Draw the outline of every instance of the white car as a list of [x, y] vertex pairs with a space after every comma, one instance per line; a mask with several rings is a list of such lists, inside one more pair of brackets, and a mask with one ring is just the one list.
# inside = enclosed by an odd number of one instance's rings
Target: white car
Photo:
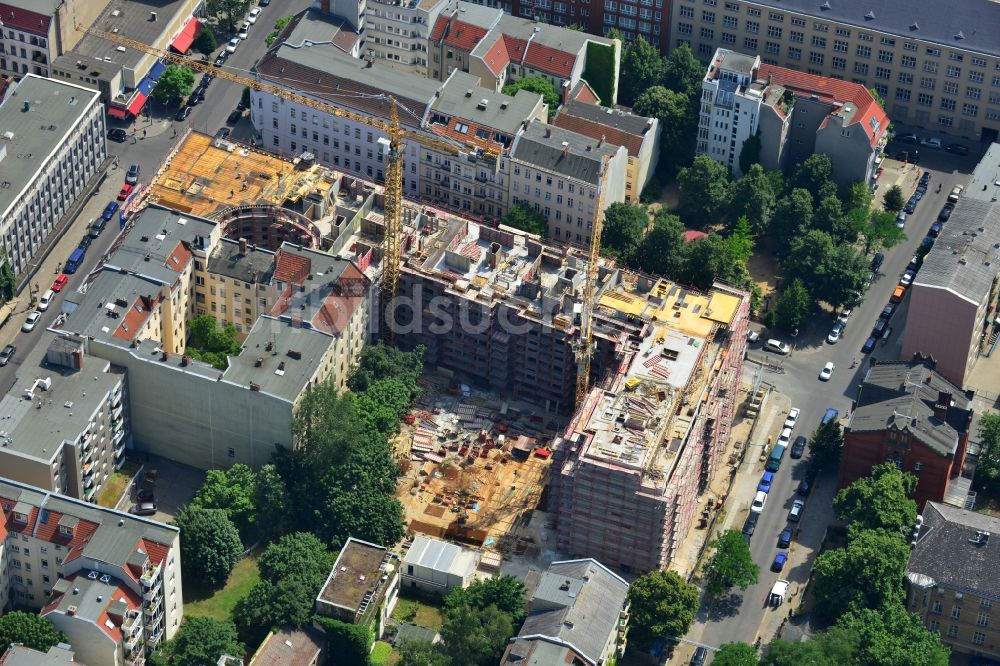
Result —
[[831, 378], [835, 368], [834, 364], [831, 362], [827, 362], [822, 369], [819, 374], [819, 379], [822, 381], [827, 381]]
[[245, 22], [239, 29], [238, 36], [243, 40], [247, 40], [248, 36], [249, 29], [251, 24], [249, 22]]
[[792, 429], [789, 427], [784, 427], [778, 438], [778, 445], [788, 446], [789, 444], [792, 433]]
[[765, 344], [765, 350], [779, 354], [785, 355], [790, 352], [790, 346], [776, 339], [768, 339]]
[[901, 277], [899, 284], [906, 286], [910, 286], [915, 276], [915, 272], [911, 270], [907, 270]]
[[762, 512], [767, 498], [767, 494], [762, 491], [757, 491], [756, 495], [754, 499], [750, 508], [751, 512], [758, 513], [758, 514]]
[[791, 429], [795, 427], [800, 412], [800, 408], [792, 408], [789, 412], [784, 423], [784, 428]]
[[247, 17], [247, 22], [251, 24], [255, 24], [262, 11], [259, 7], [251, 9]]
[[33, 330], [42, 316], [41, 312], [35, 310], [29, 314], [25, 321], [22, 325], [21, 330], [24, 332], [29, 332]]
[[747, 339], [749, 343], [755, 343], [759, 341], [760, 337], [758, 332], [751, 329], [748, 329], [747, 335]]
[[828, 335], [827, 340], [829, 344], [835, 344], [842, 337], [845, 326], [844, 322], [838, 319]]
[[235, 53], [241, 41], [239, 37], [233, 37], [227, 44], [225, 48], [226, 52], [231, 53]]
[[929, 148], [938, 149], [942, 148], [942, 143], [941, 139], [937, 138], [927, 138], [920, 141], [921, 145]]
[[797, 499], [793, 501], [788, 517], [788, 522], [799, 522], [805, 505], [804, 501]]

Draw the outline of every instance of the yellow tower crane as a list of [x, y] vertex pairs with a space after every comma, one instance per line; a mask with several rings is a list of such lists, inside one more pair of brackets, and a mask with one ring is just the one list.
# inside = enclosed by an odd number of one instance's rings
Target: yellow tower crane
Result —
[[579, 339], [577, 339], [575, 348], [577, 367], [576, 390], [576, 408], [580, 407], [585, 399], [589, 388], [589, 381], [592, 357], [594, 300], [596, 296], [596, 288], [602, 231], [604, 218], [603, 204], [604, 192], [604, 183], [607, 167], [606, 157], [602, 159], [598, 180], [598, 189], [595, 207], [595, 217], [589, 251], [588, 262], [585, 278]]
[[400, 126], [397, 102], [391, 95], [385, 95], [389, 108], [389, 121], [358, 113], [252, 77], [240, 75], [182, 55], [172, 53], [114, 33], [77, 25], [77, 30], [194, 70], [209, 74], [319, 111], [367, 125], [385, 133], [389, 139], [389, 153], [386, 160], [384, 218], [385, 222], [385, 257], [381, 290], [381, 299], [384, 310], [381, 322], [382, 338], [391, 341], [393, 332], [388, 320], [398, 287], [400, 268], [403, 156], [404, 140], [412, 140], [427, 147], [457, 155], [465, 148], [479, 149], [488, 158], [499, 158], [499, 152], [493, 148], [470, 147], [407, 130]]

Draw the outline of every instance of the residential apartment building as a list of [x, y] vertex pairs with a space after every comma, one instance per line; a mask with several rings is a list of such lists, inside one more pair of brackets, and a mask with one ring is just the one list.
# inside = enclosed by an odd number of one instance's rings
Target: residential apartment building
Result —
[[600, 202], [602, 210], [614, 203], [625, 201], [625, 186], [628, 167], [628, 152], [624, 146], [615, 146], [601, 139], [595, 140], [583, 135], [535, 120], [527, 124], [514, 140], [511, 151], [510, 204], [525, 204], [547, 219], [550, 237], [559, 242], [589, 247], [597, 212], [597, 190], [603, 191]]
[[82, 37], [82, 32], [76, 29], [76, 25], [90, 25], [97, 17], [103, 7], [100, 2], [88, 2], [84, 0], [8, 0], [0, 5], [0, 72], [18, 77], [31, 73], [45, 78], [50, 75], [49, 68], [54, 58], [73, 48]]
[[1000, 43], [993, 36], [1000, 31], [1000, 4], [975, 0], [960, 0], [959, 4], [915, 3], [898, 0], [879, 0], [875, 2], [812, 2], [808, 0], [676, 0], [671, 7], [669, 48], [689, 43], [696, 56], [708, 63], [719, 47], [761, 55], [763, 63], [853, 82], [875, 89], [887, 105], [891, 120], [989, 142], [996, 141], [1000, 132]]
[[10, 259], [15, 275], [23, 272], [75, 201], [84, 193], [106, 156], [105, 119], [98, 95], [91, 90], [72, 84], [28, 74], [17, 85], [0, 105], [0, 239]]
[[[165, 66], [157, 66], [158, 58], [152, 54], [124, 47], [93, 34], [86, 34], [71, 49], [67, 49], [52, 61], [51, 76], [99, 91], [101, 99], [111, 115], [123, 118], [137, 116]], [[193, 16], [204, 0], [110, 0], [95, 18], [85, 22], [80, 15], [75, 18], [85, 25], [144, 43], [165, 51], [169, 49], [183, 53], [191, 47], [199, 23]], [[81, 3], [99, 7], [100, 3]]]
[[4, 424], [0, 439], [0, 468], [11, 479], [74, 498], [93, 501], [114, 473], [123, 465], [125, 448], [131, 445], [130, 415], [125, 375], [106, 360], [87, 356], [82, 341], [46, 332], [23, 360], [16, 380], [10, 391], [0, 399], [0, 419]]
[[553, 441], [554, 459], [549, 488], [551, 510], [556, 516], [557, 549], [573, 555], [592, 554], [609, 566], [636, 573], [668, 568], [680, 543], [691, 528], [697, 503], [721, 462], [728, 439], [741, 378], [749, 315], [749, 294], [717, 284], [706, 294], [690, 291], [663, 279], [640, 275], [633, 281], [608, 284], [598, 297], [601, 308], [616, 320], [638, 322], [620, 359], [589, 392], [562, 436]]
[[[612, 105], [616, 101], [621, 45], [616, 41], [579, 31], [506, 15], [499, 11], [460, 0], [456, 11], [439, 16], [429, 39], [426, 75], [431, 79], [444, 80], [456, 69], [468, 72], [481, 79], [481, 85], [501, 90], [506, 85], [527, 77], [541, 77], [551, 82], [564, 102], [572, 89], [588, 76], [595, 79], [588, 82], [593, 90], [605, 90], [603, 103]], [[591, 53], [605, 49], [612, 65], [610, 72], [596, 67], [588, 72], [587, 63]]]
[[660, 140], [660, 128], [658, 119], [640, 116], [621, 108], [609, 108], [578, 100], [571, 100], [562, 105], [552, 121], [554, 125], [600, 141], [606, 140], [609, 144], [624, 146], [627, 152], [627, 163], [625, 177], [624, 199], [625, 203], [637, 203], [644, 188], [654, 174], [659, 160]]
[[68, 645], [61, 643], [52, 647], [46, 652], [38, 651], [20, 644], [11, 644], [0, 656], [0, 666], [65, 666], [69, 664], [81, 664], [74, 659], [74, 654]]
[[481, 86], [473, 75], [456, 70], [439, 89], [431, 105], [426, 125], [427, 129], [444, 137], [469, 145], [470, 149], [456, 155], [452, 151], [421, 144], [420, 174], [423, 185], [423, 195], [467, 216], [497, 219], [505, 214], [509, 205], [510, 169], [509, 157], [512, 144], [525, 121], [546, 121], [548, 109], [538, 94], [522, 90], [512, 97]]
[[458, 0], [367, 0], [366, 38], [375, 58], [395, 69], [423, 76], [427, 73], [427, 49], [431, 31], [442, 13], [448, 14], [457, 10]]
[[615, 663], [625, 653], [629, 619], [628, 582], [594, 559], [554, 561], [543, 574], [529, 601], [528, 614], [517, 637], [512, 638], [501, 661], [501, 666], [514, 666], [520, 664], [586, 664], [594, 666]]
[[955, 658], [969, 657], [990, 660], [1000, 659], [1000, 621], [992, 615], [994, 606], [1000, 605], [1000, 588], [996, 577], [988, 574], [1000, 564], [1000, 545], [997, 541], [1000, 530], [1000, 521], [995, 517], [929, 501], [922, 511], [906, 570], [906, 603], [908, 612], [918, 614], [928, 630], [940, 634], [941, 641], [949, 646]]
[[355, 538], [349, 537], [339, 554], [329, 575], [315, 601], [314, 609], [317, 614], [351, 624], [371, 626], [377, 639], [383, 635], [386, 622], [397, 602], [400, 584], [398, 556], [387, 548]]
[[921, 508], [928, 502], [944, 502], [961, 507], [965, 505], [971, 481], [962, 475], [973, 420], [972, 393], [966, 393], [940, 375], [925, 361], [876, 363], [869, 368], [858, 390], [848, 425], [844, 430], [843, 454], [838, 474], [838, 488], [846, 487], [858, 479], [869, 476], [874, 465], [890, 461], [919, 480], [913, 498]]
[[834, 181], [843, 186], [856, 181], [872, 184], [888, 134], [888, 117], [868, 90], [862, 85], [761, 63], [761, 58], [719, 48], [713, 57], [703, 81], [696, 151], [728, 166], [735, 176], [742, 175], [739, 159], [746, 140], [756, 135], [760, 142], [759, 162], [768, 170], [780, 169], [790, 172], [812, 154], [825, 154], [831, 157]]
[[934, 243], [910, 289], [909, 305], [902, 337], [901, 358], [908, 358], [917, 353], [926, 354], [935, 359], [937, 371], [957, 386], [967, 387], [970, 374], [990, 347], [990, 335], [998, 302], [998, 275], [1000, 271], [1000, 204], [996, 203], [1000, 188], [997, 184], [997, 170], [1000, 165], [1000, 145], [994, 143], [976, 168], [949, 220]]
[[178, 528], [93, 505], [10, 480], [0, 479], [0, 502], [4, 511], [0, 525], [0, 608], [22, 607], [38, 611], [68, 637], [76, 660], [85, 664], [142, 664], [146, 654], [176, 633], [184, 613]]
[[411, 588], [444, 596], [453, 589], [466, 587], [474, 581], [481, 553], [454, 544], [419, 534], [413, 538], [412, 543], [401, 558], [401, 584], [403, 588]]

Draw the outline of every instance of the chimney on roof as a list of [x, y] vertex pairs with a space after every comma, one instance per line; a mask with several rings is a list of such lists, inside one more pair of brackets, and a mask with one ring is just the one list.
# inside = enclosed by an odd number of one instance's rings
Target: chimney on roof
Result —
[[546, 127], [545, 132], [545, 136], [546, 138], [550, 138], [551, 136], [551, 129], [550, 127]]
[[934, 415], [944, 422], [947, 411], [951, 404], [952, 400], [952, 393], [945, 391], [940, 391], [936, 402], [933, 407]]
[[150, 11], [150, 18], [149, 20], [154, 23], [157, 19], [157, 12], [153, 11]]
[[606, 135], [602, 134], [597, 144], [598, 147], [602, 147], [604, 142], [606, 138]]
[[563, 140], [562, 145], [562, 154], [564, 157], [568, 155], [570, 146], [569, 142]]
[[238, 243], [239, 241], [239, 251], [241, 255], [246, 255], [248, 250], [248, 242], [246, 238], [240, 237]]

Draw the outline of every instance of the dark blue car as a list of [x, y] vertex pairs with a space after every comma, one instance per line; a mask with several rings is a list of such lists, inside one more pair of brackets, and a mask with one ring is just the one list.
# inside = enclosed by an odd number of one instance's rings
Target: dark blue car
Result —
[[793, 537], [793, 531], [791, 527], [787, 527], [779, 534], [778, 545], [781, 548], [787, 548], [789, 547]]
[[765, 472], [762, 477], [759, 483], [758, 487], [758, 491], [761, 491], [767, 493], [770, 491], [773, 482], [774, 476], [774, 472]]
[[940, 233], [942, 229], [942, 225], [936, 222], [931, 226], [929, 231], [929, 235], [936, 238]]
[[776, 554], [771, 566], [771, 571], [778, 572], [782, 571], [784, 566], [787, 561], [788, 556], [787, 552], [781, 551]]
[[874, 336], [870, 336], [865, 342], [862, 348], [862, 353], [867, 354], [872, 352], [877, 342], [878, 338]]
[[107, 205], [102, 214], [102, 219], [106, 221], [110, 221], [115, 214], [119, 208], [119, 202], [113, 201]]

